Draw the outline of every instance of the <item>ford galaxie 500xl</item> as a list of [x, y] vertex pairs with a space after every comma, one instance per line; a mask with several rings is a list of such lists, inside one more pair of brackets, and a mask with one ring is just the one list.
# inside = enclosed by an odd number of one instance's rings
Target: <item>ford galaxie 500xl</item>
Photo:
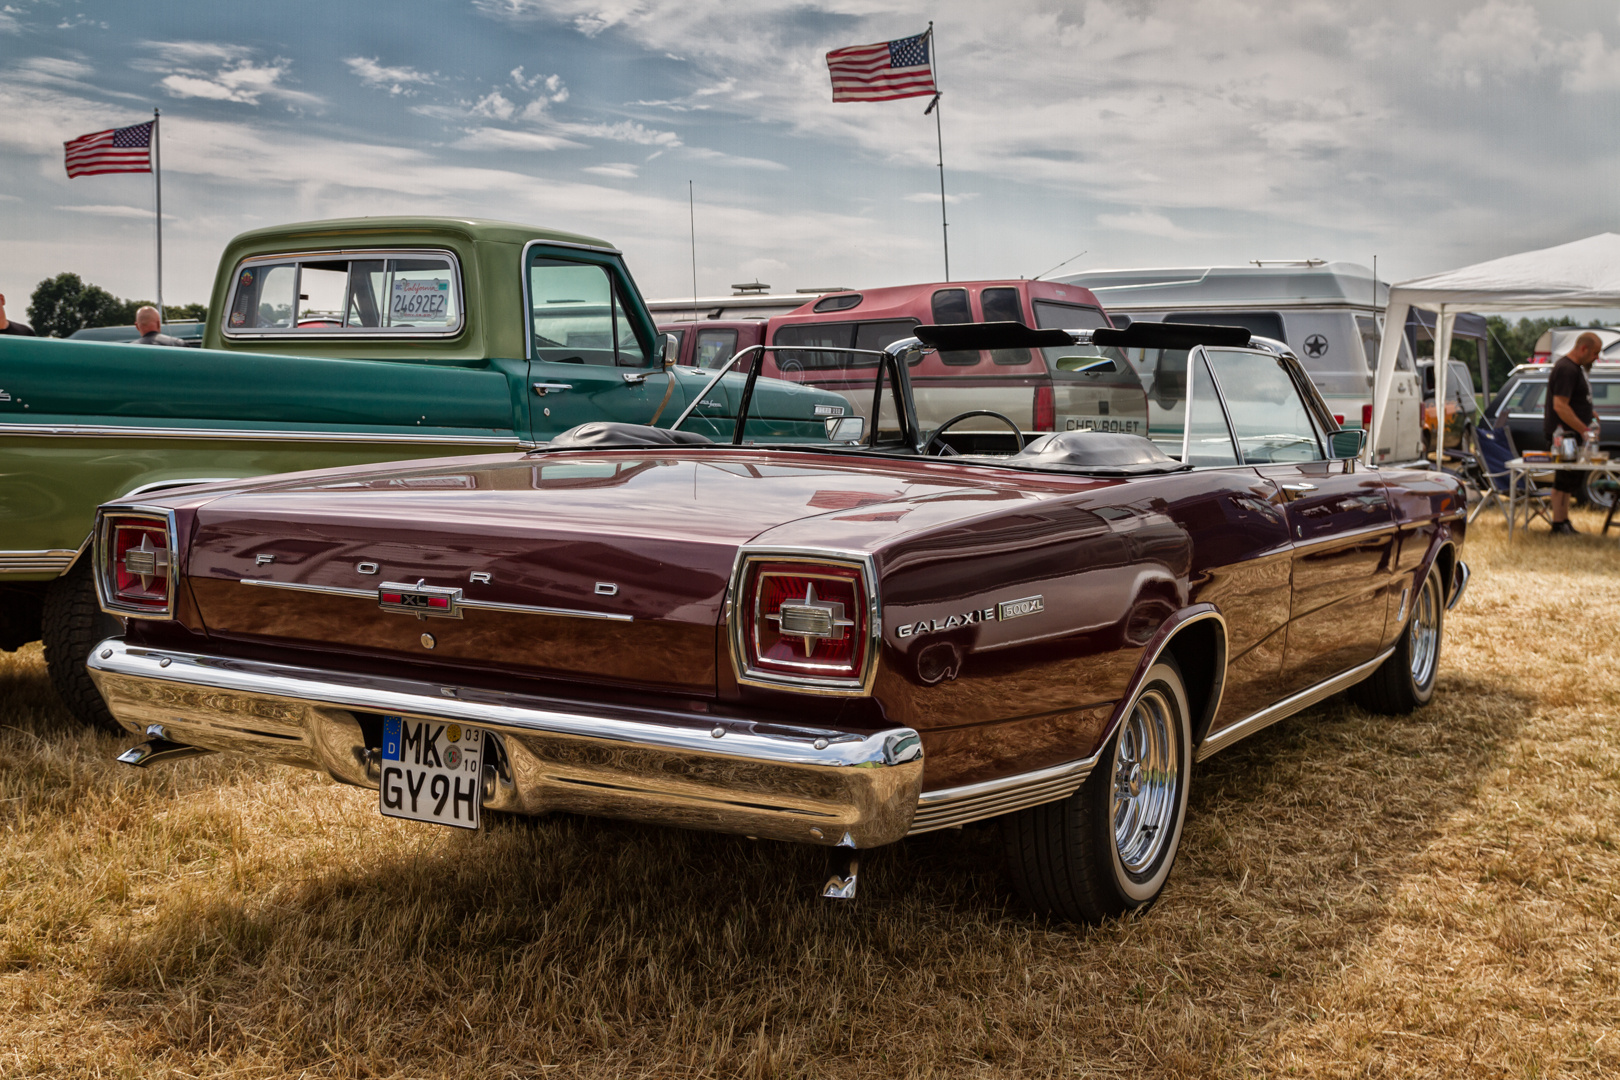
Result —
[[[1398, 714], [1426, 704], [1434, 690], [1445, 613], [1465, 589], [1463, 491], [1448, 475], [1362, 465], [1362, 432], [1339, 430], [1292, 353], [1233, 328], [1159, 325], [1068, 331], [986, 323], [927, 327], [881, 351], [797, 348], [791, 365], [848, 401], [820, 444], [779, 445], [700, 434], [614, 423], [586, 423], [527, 453], [358, 466], [204, 487], [101, 508], [94, 555], [102, 603], [129, 627], [93, 650], [89, 666], [115, 718], [150, 740], [123, 755], [134, 765], [209, 750], [252, 754], [376, 789], [382, 815], [477, 827], [483, 808], [533, 814], [559, 810], [828, 846], [837, 850], [827, 894], [854, 891], [853, 852], [977, 820], [1001, 818], [1016, 884], [1035, 907], [1081, 921], [1144, 908], [1163, 890], [1182, 835], [1192, 764], [1342, 689], [1373, 710]], [[927, 349], [1072, 348], [1067, 368], [1113, 374], [1130, 347], [1184, 349], [1189, 371], [1182, 429], [1174, 439], [1079, 431], [1032, 436], [971, 412], [919, 431], [907, 370]]]

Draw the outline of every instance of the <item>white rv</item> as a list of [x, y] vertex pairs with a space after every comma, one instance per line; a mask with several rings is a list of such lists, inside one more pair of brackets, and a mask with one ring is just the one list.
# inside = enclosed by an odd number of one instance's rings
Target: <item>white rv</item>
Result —
[[[1374, 281], [1368, 268], [1349, 262], [1302, 261], [1260, 262], [1245, 266], [1084, 271], [1058, 280], [1092, 290], [1117, 326], [1135, 320], [1244, 326], [1254, 334], [1285, 342], [1298, 356], [1334, 414], [1348, 427], [1364, 426], [1370, 421], [1373, 380], [1388, 284]], [[1404, 333], [1387, 415], [1371, 459], [1380, 462], [1410, 461], [1421, 456], [1422, 386]], [[1134, 357], [1151, 387], [1160, 356]]]

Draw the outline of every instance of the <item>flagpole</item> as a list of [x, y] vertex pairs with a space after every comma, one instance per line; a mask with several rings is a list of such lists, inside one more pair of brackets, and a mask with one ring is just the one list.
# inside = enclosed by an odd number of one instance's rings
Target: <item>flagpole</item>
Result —
[[936, 90], [934, 97], [925, 112], [933, 112], [936, 120], [936, 134], [938, 149], [938, 163], [940, 183], [942, 226], [942, 241], [944, 260], [944, 281], [950, 282], [948, 238], [948, 222], [946, 212], [946, 201], [943, 154], [942, 128], [939, 105], [941, 96], [935, 63], [936, 45], [934, 38], [933, 22], [930, 20], [928, 30], [929, 58], [931, 73]]
[[160, 109], [154, 108], [154, 117], [151, 141], [153, 170], [155, 185], [156, 274], [156, 304], [159, 316], [159, 327], [165, 322], [162, 289], [161, 191], [161, 168], [159, 134]]

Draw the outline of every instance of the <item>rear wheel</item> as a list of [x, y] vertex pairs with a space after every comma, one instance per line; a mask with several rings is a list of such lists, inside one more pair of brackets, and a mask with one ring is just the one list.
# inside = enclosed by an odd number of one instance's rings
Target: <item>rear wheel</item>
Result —
[[1190, 719], [1183, 677], [1174, 661], [1166, 658], [1153, 666], [1115, 735], [1085, 783], [1069, 798], [1012, 814], [1002, 820], [1014, 885], [1032, 906], [1071, 921], [1092, 923], [1146, 908], [1160, 896], [1175, 858], [1184, 824], [1192, 760]]
[[124, 633], [121, 621], [100, 610], [88, 558], [81, 558], [69, 573], [51, 583], [46, 592], [42, 624], [42, 636], [47, 668], [54, 688], [72, 715], [86, 725], [116, 732], [124, 730], [115, 721], [90, 676], [86, 665], [91, 651], [101, 640]]
[[1442, 641], [1445, 605], [1439, 565], [1434, 565], [1430, 570], [1413, 601], [1409, 619], [1393, 653], [1364, 681], [1350, 688], [1350, 699], [1370, 711], [1386, 715], [1403, 715], [1429, 703], [1433, 695]]

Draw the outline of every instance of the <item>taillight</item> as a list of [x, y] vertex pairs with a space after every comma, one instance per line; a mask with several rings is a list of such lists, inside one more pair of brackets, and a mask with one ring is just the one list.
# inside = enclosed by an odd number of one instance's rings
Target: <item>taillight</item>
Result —
[[1337, 425], [1339, 425], [1342, 429], [1344, 422], [1344, 416], [1341, 414], [1334, 414], [1334, 419]]
[[126, 617], [169, 618], [173, 616], [177, 557], [172, 514], [163, 509], [146, 510], [103, 510], [96, 531], [96, 581], [101, 607], [110, 613]]
[[1373, 414], [1373, 404], [1367, 403], [1361, 407], [1361, 425], [1364, 430], [1370, 430], [1371, 422]]
[[739, 682], [833, 693], [867, 693], [875, 658], [873, 638], [873, 598], [869, 563], [862, 559], [806, 558], [787, 552], [744, 556], [735, 581], [732, 626], [733, 651]]
[[1055, 430], [1055, 404], [1053, 388], [1050, 384], [1041, 384], [1034, 387], [1033, 410], [1033, 430], [1041, 432], [1050, 432]]

